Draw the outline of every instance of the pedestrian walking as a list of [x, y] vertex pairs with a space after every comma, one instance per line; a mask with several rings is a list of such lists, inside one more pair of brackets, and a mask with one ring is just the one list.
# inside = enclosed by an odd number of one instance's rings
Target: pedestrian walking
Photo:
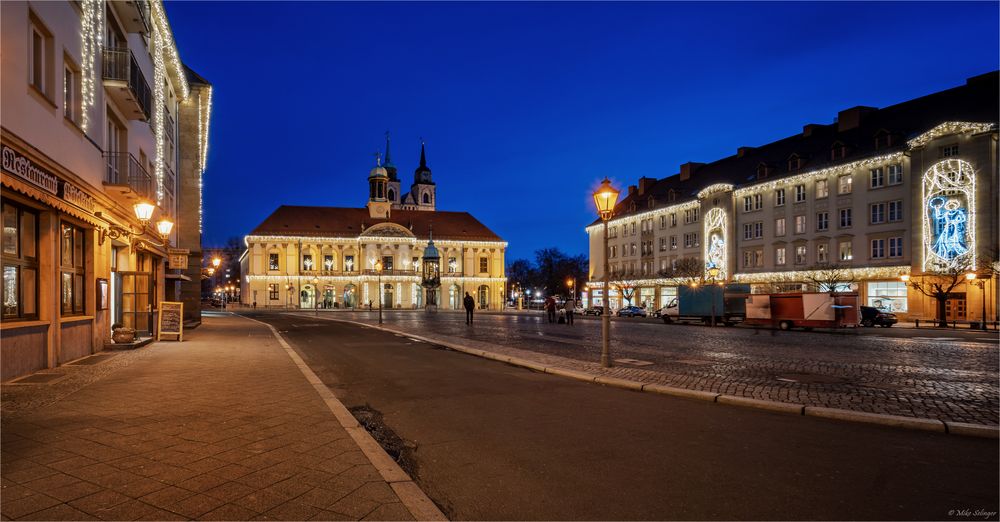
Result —
[[572, 297], [566, 300], [564, 307], [566, 318], [566, 324], [573, 325], [573, 321], [575, 309], [575, 301]]
[[472, 325], [473, 321], [473, 316], [475, 305], [474, 300], [467, 291], [463, 300], [464, 307], [466, 311], [466, 325]]
[[546, 299], [544, 303], [545, 309], [547, 313], [548, 322], [551, 323], [555, 322], [556, 318], [556, 303], [554, 297], [551, 296]]

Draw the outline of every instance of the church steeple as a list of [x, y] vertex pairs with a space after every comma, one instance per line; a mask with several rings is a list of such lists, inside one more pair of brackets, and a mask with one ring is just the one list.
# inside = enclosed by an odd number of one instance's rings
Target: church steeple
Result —
[[425, 144], [423, 140], [421, 140], [421, 148], [420, 165], [415, 171], [415, 184], [432, 184], [431, 170], [427, 165], [426, 159]]
[[391, 161], [390, 146], [390, 134], [387, 130], [385, 134], [386, 139], [384, 167], [385, 167], [390, 180], [397, 180], [397, 170], [395, 166]]
[[375, 152], [376, 166], [371, 170], [368, 178], [370, 190], [370, 194], [368, 206], [371, 218], [388, 218], [391, 205], [387, 194], [388, 176], [385, 168], [381, 166], [381, 160], [380, 153]]

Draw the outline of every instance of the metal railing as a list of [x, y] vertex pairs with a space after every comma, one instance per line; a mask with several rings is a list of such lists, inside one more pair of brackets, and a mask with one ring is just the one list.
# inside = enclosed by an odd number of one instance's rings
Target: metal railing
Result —
[[103, 51], [103, 80], [125, 81], [134, 94], [147, 120], [150, 118], [151, 92], [142, 72], [134, 57], [128, 48], [108, 48]]
[[106, 171], [105, 182], [112, 185], [126, 185], [141, 196], [149, 198], [153, 197], [154, 184], [152, 176], [132, 154], [124, 152], [106, 152], [104, 156], [106, 161]]
[[[394, 276], [411, 276], [420, 275], [417, 269], [384, 269], [380, 272], [383, 277]], [[379, 271], [372, 269], [366, 269], [362, 272], [366, 275], [373, 275], [371, 276], [379, 275]]]

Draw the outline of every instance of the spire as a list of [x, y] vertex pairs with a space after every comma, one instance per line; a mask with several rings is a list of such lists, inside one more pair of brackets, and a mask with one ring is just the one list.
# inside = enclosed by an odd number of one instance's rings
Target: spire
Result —
[[423, 169], [427, 169], [426, 161], [425, 148], [425, 143], [422, 138], [421, 141], [421, 150], [420, 167]]
[[415, 183], [422, 184], [433, 184], [431, 176], [431, 170], [427, 165], [425, 147], [425, 142], [421, 138], [421, 148], [420, 165], [415, 171]]
[[397, 181], [397, 169], [393, 164], [391, 160], [390, 149], [390, 134], [387, 130], [385, 134], [386, 140], [386, 145], [384, 166], [386, 169], [388, 176], [391, 181]]

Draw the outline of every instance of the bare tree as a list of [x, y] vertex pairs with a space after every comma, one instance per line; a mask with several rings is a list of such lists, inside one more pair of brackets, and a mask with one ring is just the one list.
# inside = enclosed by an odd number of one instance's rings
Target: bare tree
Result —
[[911, 279], [908, 285], [923, 294], [937, 300], [937, 321], [939, 327], [947, 327], [946, 304], [950, 297], [953, 290], [965, 281], [965, 274], [969, 271], [962, 269], [952, 269], [947, 271], [928, 273]]
[[704, 284], [704, 268], [700, 259], [692, 257], [678, 259], [674, 262], [666, 269], [660, 271], [658, 275], [662, 278], [670, 281], [673, 285], [680, 286], [688, 285], [694, 283]]
[[632, 306], [638, 281], [634, 276], [631, 270], [624, 270], [620, 271], [614, 271], [610, 274], [609, 281], [609, 286], [615, 288], [621, 293], [623, 300], [628, 301], [628, 306]]
[[823, 291], [824, 286], [830, 293], [840, 291], [845, 287], [849, 288], [853, 284], [857, 283], [857, 279], [854, 275], [853, 270], [849, 267], [844, 265], [827, 263], [821, 263], [809, 268], [805, 273], [804, 278], [807, 282], [816, 287], [818, 291]]

